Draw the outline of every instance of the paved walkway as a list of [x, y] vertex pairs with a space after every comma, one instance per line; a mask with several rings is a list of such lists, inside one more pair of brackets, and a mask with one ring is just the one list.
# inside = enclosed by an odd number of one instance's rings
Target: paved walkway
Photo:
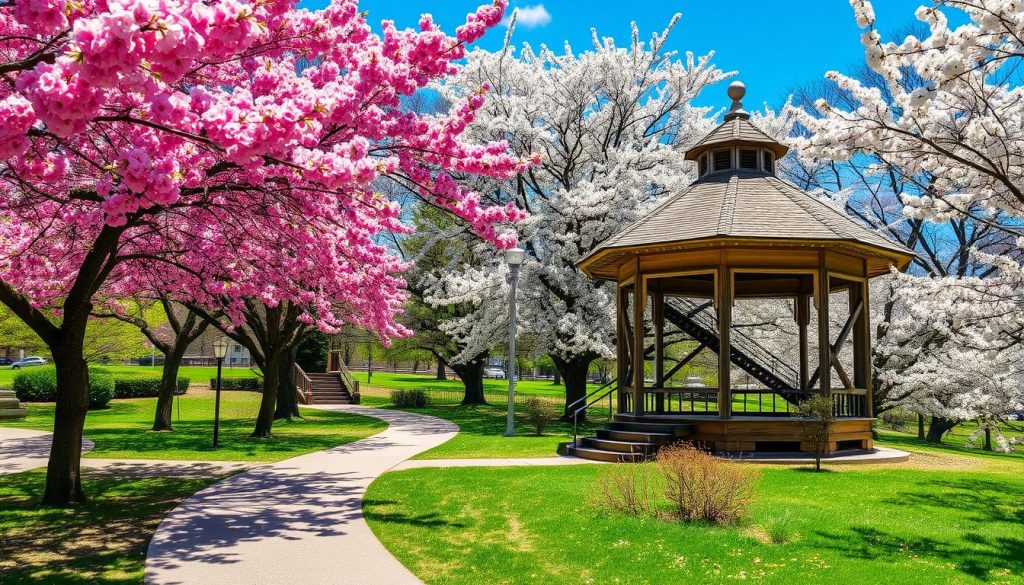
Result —
[[465, 459], [437, 459], [407, 460], [395, 466], [392, 470], [397, 470], [423, 468], [480, 467], [534, 466], [555, 466], [589, 464], [603, 464], [607, 462], [588, 460], [576, 457], [562, 456], [553, 457], [525, 458]]
[[447, 441], [457, 433], [457, 425], [437, 418], [405, 412], [349, 406], [325, 406], [319, 408], [369, 415], [386, 421], [390, 427], [377, 435], [346, 445], [255, 468], [222, 481], [188, 498], [163, 520], [152, 539], [147, 554], [145, 577], [146, 584], [229, 585], [252, 585], [300, 582], [304, 585], [349, 583], [401, 585], [421, 583], [413, 574], [400, 564], [373, 535], [362, 514], [362, 499], [368, 485], [381, 474], [414, 455]]
[[[22, 472], [46, 466], [51, 445], [51, 432], [27, 429], [4, 427], [0, 427], [0, 475]], [[93, 442], [87, 439], [83, 439], [83, 453], [93, 449]]]

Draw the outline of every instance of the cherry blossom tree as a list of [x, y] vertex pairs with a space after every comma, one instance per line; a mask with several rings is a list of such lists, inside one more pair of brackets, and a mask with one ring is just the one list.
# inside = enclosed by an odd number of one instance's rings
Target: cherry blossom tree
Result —
[[[1017, 72], [1023, 56], [1024, 19], [1018, 2], [1010, 0], [942, 0], [915, 13], [928, 31], [907, 36], [900, 42], [885, 42], [877, 30], [873, 8], [867, 0], [851, 0], [866, 50], [867, 74], [850, 76], [831, 71], [827, 77], [836, 90], [796, 113], [808, 134], [799, 141], [803, 154], [813, 159], [839, 161], [867, 189], [868, 197], [853, 205], [854, 211], [919, 252], [915, 274], [895, 279], [878, 336], [876, 359], [887, 405], [907, 407], [934, 417], [929, 439], [938, 441], [944, 431], [965, 418], [997, 419], [1020, 403], [1014, 392], [1019, 337], [1005, 299], [1019, 297], [1013, 275], [1019, 271], [1018, 219], [1024, 212], [1024, 95]], [[947, 24], [947, 10], [962, 10], [970, 21], [954, 29]]]
[[158, 278], [174, 298], [219, 307], [236, 325], [244, 322], [245, 299], [255, 298], [270, 308], [282, 302], [297, 303], [300, 319], [327, 332], [348, 318], [386, 338], [407, 333], [394, 319], [404, 299], [400, 274], [406, 265], [376, 242], [377, 233], [408, 230], [400, 219], [398, 206], [372, 188], [380, 178], [396, 181], [454, 215], [498, 248], [513, 245], [516, 235], [500, 226], [521, 217], [512, 206], [487, 206], [452, 175], [481, 174], [502, 178], [526, 169], [529, 162], [507, 154], [504, 142], [475, 143], [460, 137], [483, 103], [483, 91], [468, 95], [444, 116], [420, 116], [399, 108], [401, 98], [454, 71], [467, 46], [502, 19], [504, 0], [480, 7], [450, 38], [424, 15], [417, 31], [398, 29], [388, 20], [375, 35], [354, 0], [337, 0], [321, 11], [302, 10], [289, 1], [173, 0], [158, 3], [135, 0], [66, 3], [49, 0], [16, 0], [0, 5], [0, 194], [0, 300], [40, 336], [54, 357], [58, 380], [54, 435], [43, 500], [48, 505], [82, 501], [79, 448], [86, 409], [87, 372], [82, 352], [86, 323], [97, 301], [129, 297]]
[[[465, 68], [437, 85], [447, 102], [458, 104], [483, 84], [493, 92], [466, 131], [479, 140], [507, 139], [513, 151], [521, 156], [540, 152], [541, 163], [511, 179], [495, 180], [476, 176], [460, 177], [460, 182], [498, 202], [513, 202], [530, 215], [520, 226], [520, 236], [529, 255], [519, 274], [523, 327], [541, 336], [537, 347], [550, 354], [565, 381], [567, 404], [585, 395], [588, 370], [594, 359], [613, 356], [615, 295], [608, 283], [593, 281], [575, 268], [575, 261], [669, 195], [685, 188], [695, 177], [695, 170], [681, 153], [713, 127], [709, 109], [689, 105], [705, 87], [729, 76], [709, 63], [713, 54], [681, 57], [665, 48], [666, 40], [679, 17], [645, 43], [634, 25], [629, 45], [623, 48], [593, 32], [593, 48], [577, 54], [568, 44], [560, 54], [543, 45], [538, 51], [526, 43], [518, 52], [510, 43], [513, 25], [500, 52], [470, 51]], [[454, 274], [445, 275], [452, 302], [465, 302], [467, 291], [492, 291], [499, 285], [501, 258], [495, 254]], [[494, 342], [489, 329], [481, 328], [485, 336], [467, 344], [481, 347]], [[452, 325], [468, 335], [474, 330], [462, 322]], [[443, 293], [433, 295], [434, 303], [445, 303]]]

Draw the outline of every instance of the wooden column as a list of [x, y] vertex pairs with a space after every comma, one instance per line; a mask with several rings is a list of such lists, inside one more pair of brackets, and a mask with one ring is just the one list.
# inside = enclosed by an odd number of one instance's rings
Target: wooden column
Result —
[[618, 393], [618, 412], [623, 413], [627, 411], [621, 389], [626, 387], [630, 384], [627, 374], [631, 357], [628, 350], [629, 344], [625, 324], [627, 305], [625, 301], [626, 295], [626, 289], [620, 286], [617, 290], [616, 297], [616, 360]]
[[799, 390], [807, 391], [809, 377], [808, 350], [809, 345], [808, 334], [808, 328], [810, 317], [810, 295], [800, 292], [795, 299], [796, 307], [796, 321], [798, 325], [799, 339]]
[[639, 257], [637, 257], [634, 285], [634, 294], [633, 305], [634, 309], [633, 328], [634, 339], [633, 346], [633, 388], [634, 414], [638, 416], [642, 415], [644, 411], [643, 399], [644, 385], [644, 368], [645, 362], [644, 349], [645, 345], [644, 332], [644, 313], [646, 306], [646, 291], [642, 276], [639, 269]]
[[865, 280], [850, 289], [850, 306], [853, 307], [858, 301], [862, 303], [862, 309], [854, 325], [853, 331], [854, 383], [855, 388], [866, 390], [864, 411], [866, 416], [873, 417], [872, 391], [872, 355], [868, 281]]
[[728, 268], [724, 263], [719, 267], [718, 280], [718, 302], [719, 330], [718, 375], [719, 379], [718, 400], [718, 409], [720, 418], [726, 419], [731, 417], [731, 353], [730, 332], [732, 319], [733, 289]]
[[831, 395], [831, 371], [832, 373], [829, 309], [829, 281], [824, 252], [819, 254], [819, 271], [817, 295], [818, 299], [818, 333], [819, 355], [819, 376], [820, 392], [825, 395]]
[[[655, 338], [654, 347], [654, 379], [656, 388], [664, 387], [663, 379], [665, 374], [664, 359], [664, 295], [660, 280], [652, 282], [652, 314]], [[656, 395], [656, 411], [659, 415], [665, 412], [665, 396], [662, 392]]]

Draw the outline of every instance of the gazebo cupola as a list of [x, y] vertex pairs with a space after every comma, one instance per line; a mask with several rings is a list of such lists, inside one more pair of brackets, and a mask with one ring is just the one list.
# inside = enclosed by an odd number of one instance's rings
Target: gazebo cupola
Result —
[[[721, 451], [807, 449], [797, 437], [792, 407], [815, 391], [831, 396], [838, 417], [831, 448], [871, 448], [871, 350], [868, 293], [868, 279], [908, 265], [914, 253], [868, 229], [818, 199], [776, 176], [777, 164], [789, 149], [756, 127], [741, 104], [746, 88], [736, 81], [727, 90], [733, 103], [723, 122], [684, 154], [697, 164], [697, 180], [643, 217], [602, 243], [577, 264], [589, 276], [617, 283], [618, 379], [612, 391], [618, 398], [616, 422], [600, 437], [583, 440], [575, 449], [582, 455], [618, 450], [629, 435], [621, 427], [648, 428], [653, 424], [671, 424], [669, 436], [686, 436]], [[766, 303], [792, 311], [793, 342], [781, 344], [786, 354], [732, 319], [738, 303]]]

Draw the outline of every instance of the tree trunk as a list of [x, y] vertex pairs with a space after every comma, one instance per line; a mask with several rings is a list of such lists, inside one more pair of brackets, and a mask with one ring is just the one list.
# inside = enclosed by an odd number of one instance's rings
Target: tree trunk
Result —
[[[570, 361], [553, 357], [556, 367], [560, 372], [565, 384], [565, 394], [566, 398], [563, 419], [569, 421], [573, 420], [573, 415], [568, 406], [587, 395], [587, 376], [590, 364], [596, 358], [588, 356], [574, 356]], [[582, 412], [577, 419], [582, 422], [586, 419], [586, 413]]]
[[436, 380], [441, 381], [446, 381], [447, 379], [445, 364], [440, 360], [438, 360], [437, 363]]
[[252, 437], [257, 438], [270, 438], [274, 419], [280, 379], [279, 370], [281, 361], [284, 361], [280, 351], [267, 356], [264, 366], [263, 388], [260, 407]]
[[297, 347], [286, 352], [280, 362], [278, 369], [279, 387], [278, 396], [274, 418], [278, 420], [283, 419], [301, 418], [298, 408], [298, 403], [295, 389], [296, 385], [294, 366], [297, 352]]
[[553, 385], [561, 385], [562, 383], [561, 377], [561, 373], [559, 369], [556, 364], [556, 366], [554, 371], [553, 380]]
[[152, 431], [172, 431], [172, 407], [175, 394], [177, 390], [177, 380], [179, 369], [187, 344], [179, 343], [174, 346], [171, 351], [165, 354], [165, 363], [163, 368], [156, 409]]
[[483, 373], [485, 365], [485, 359], [479, 359], [467, 364], [462, 364], [450, 366], [461, 379], [464, 386], [464, 397], [461, 403], [463, 405], [478, 404], [486, 404], [483, 385]]
[[88, 368], [83, 358], [84, 326], [80, 335], [65, 331], [61, 332], [64, 343], [58, 346], [51, 347], [56, 373], [57, 391], [53, 435], [42, 504], [52, 506], [63, 506], [73, 503], [83, 503], [85, 498], [81, 485], [80, 464], [83, 429], [88, 406]]
[[987, 425], [984, 430], [984, 440], [983, 449], [986, 451], [992, 451], [991, 428]]
[[940, 417], [935, 417], [933, 416], [930, 423], [926, 437], [927, 442], [936, 443], [936, 444], [941, 443], [943, 435], [957, 425], [957, 421]]
[[925, 430], [924, 415], [922, 414], [917, 414], [918, 422], [917, 420], [918, 425], [917, 438], [921, 440], [924, 440], [926, 436]]

